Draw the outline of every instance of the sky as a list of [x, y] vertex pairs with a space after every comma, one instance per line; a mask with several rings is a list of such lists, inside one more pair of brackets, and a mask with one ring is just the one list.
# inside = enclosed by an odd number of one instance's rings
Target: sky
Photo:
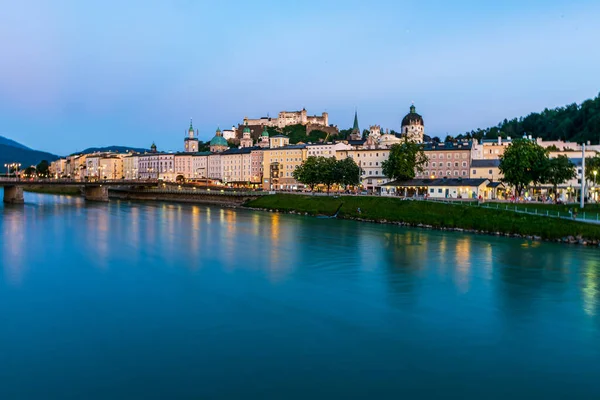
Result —
[[361, 130], [373, 124], [397, 130], [412, 101], [424, 119], [426, 134], [443, 137], [497, 124], [501, 120], [593, 98], [600, 92], [600, 0], [504, 0], [318, 1], [307, 0], [201, 1], [131, 1], [3, 0], [0, 14], [0, 134], [37, 149], [63, 155], [94, 146], [121, 145], [147, 148], [154, 141], [160, 150], [182, 150], [184, 134], [192, 117], [201, 140], [210, 140], [217, 127], [228, 128], [247, 117], [275, 116], [279, 111], [307, 109], [309, 114], [329, 113], [330, 121], [341, 129], [350, 128], [357, 108]]

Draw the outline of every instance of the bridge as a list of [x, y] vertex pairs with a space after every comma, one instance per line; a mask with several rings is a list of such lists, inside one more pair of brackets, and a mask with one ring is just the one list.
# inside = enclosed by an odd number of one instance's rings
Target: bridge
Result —
[[68, 179], [34, 179], [28, 180], [16, 178], [0, 178], [0, 187], [4, 187], [4, 203], [17, 204], [24, 202], [23, 191], [24, 187], [41, 187], [64, 186], [70, 186], [79, 187], [83, 189], [85, 199], [89, 201], [109, 201], [108, 192], [108, 188], [138, 188], [155, 187], [159, 185], [159, 180], [108, 180], [86, 181], [76, 181]]

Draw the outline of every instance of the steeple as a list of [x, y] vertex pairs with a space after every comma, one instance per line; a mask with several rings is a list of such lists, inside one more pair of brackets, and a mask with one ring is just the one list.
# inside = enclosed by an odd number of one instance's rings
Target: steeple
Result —
[[357, 110], [355, 110], [355, 113], [353, 127], [353, 132], [357, 132], [360, 133], [359, 125], [358, 123]]
[[414, 102], [413, 102], [410, 108], [410, 113], [412, 114], [416, 113], [416, 108], [415, 110]]
[[194, 137], [194, 129], [192, 123], [192, 119], [190, 119], [190, 125], [188, 131], [188, 136], [190, 139]]
[[192, 119], [190, 119], [190, 124], [189, 131], [194, 132], [194, 129], [192, 123]]

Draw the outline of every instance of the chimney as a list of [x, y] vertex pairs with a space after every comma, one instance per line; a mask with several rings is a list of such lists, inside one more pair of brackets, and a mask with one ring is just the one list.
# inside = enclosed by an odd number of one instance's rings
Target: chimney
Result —
[[502, 141], [502, 139], [500, 135], [498, 137], [498, 145], [501, 145]]

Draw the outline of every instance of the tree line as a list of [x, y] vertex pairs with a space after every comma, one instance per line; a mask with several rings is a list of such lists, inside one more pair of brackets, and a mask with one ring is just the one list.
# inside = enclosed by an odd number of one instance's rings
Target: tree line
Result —
[[299, 166], [292, 172], [293, 178], [309, 187], [312, 192], [317, 185], [324, 185], [327, 189], [328, 194], [332, 185], [338, 184], [345, 187], [358, 185], [360, 181], [361, 170], [355, 162], [350, 158], [338, 160], [332, 157], [322, 157], [310, 156]]
[[559, 140], [576, 142], [580, 143], [589, 141], [593, 144], [600, 144], [600, 94], [595, 98], [586, 100], [579, 105], [575, 103], [561, 107], [550, 109], [546, 108], [541, 112], [534, 112], [524, 117], [509, 119], [505, 119], [496, 126], [483, 129], [472, 130], [456, 137], [456, 139], [494, 139], [499, 136], [505, 138], [509, 136], [513, 138], [521, 137], [525, 134], [545, 140]]

